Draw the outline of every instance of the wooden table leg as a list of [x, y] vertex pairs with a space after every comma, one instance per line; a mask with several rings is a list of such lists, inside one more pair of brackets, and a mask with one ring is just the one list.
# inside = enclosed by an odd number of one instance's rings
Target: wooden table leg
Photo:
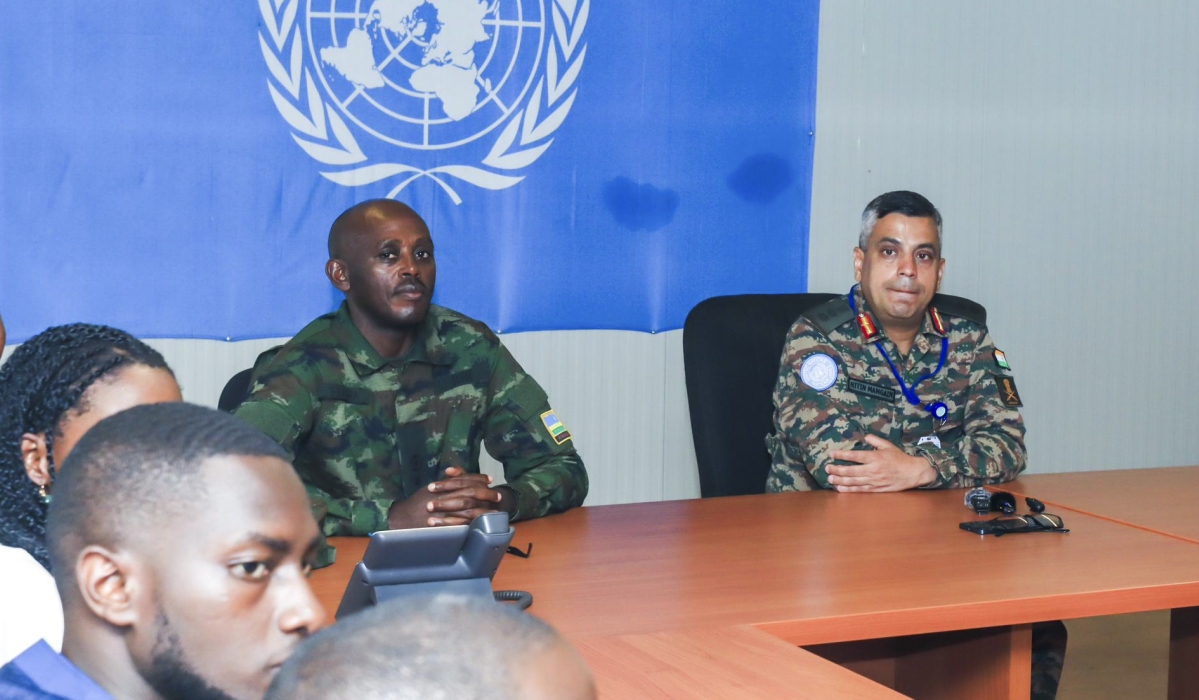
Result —
[[1020, 625], [857, 642], [812, 646], [807, 649], [916, 700], [1029, 700], [1031, 679], [1031, 625]]
[[1031, 625], [1011, 626], [904, 638], [898, 648], [895, 690], [919, 700], [1027, 700], [1030, 695], [1031, 673]]
[[1169, 700], [1186, 700], [1199, 697], [1199, 607], [1190, 607], [1171, 610], [1168, 694]]

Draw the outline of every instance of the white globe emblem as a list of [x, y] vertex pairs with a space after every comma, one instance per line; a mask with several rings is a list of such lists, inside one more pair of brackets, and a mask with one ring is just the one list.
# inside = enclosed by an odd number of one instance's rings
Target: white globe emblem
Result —
[[800, 377], [802, 382], [820, 393], [830, 388], [835, 384], [839, 371], [835, 360], [823, 353], [816, 353], [805, 358], [800, 367]]
[[[547, 150], [573, 104], [586, 49], [581, 37], [589, 14], [589, 0], [257, 0], [265, 24], [259, 38], [269, 72], [268, 86], [277, 110], [291, 128], [296, 143], [324, 168], [320, 174], [336, 183], [355, 187], [387, 180], [398, 182], [387, 196], [392, 197], [414, 180], [429, 176], [458, 203], [462, 201], [451, 178], [493, 191], [510, 187], [524, 179], [515, 172], [533, 163]], [[408, 163], [420, 161], [419, 152], [453, 149], [486, 137], [491, 139], [488, 153], [474, 162], [425, 168]]]
[[537, 74], [546, 34], [543, 1], [493, 0], [376, 0], [367, 8], [358, 0], [308, 0], [307, 29], [309, 50], [323, 87], [347, 117], [375, 137], [399, 146], [420, 149], [450, 148], [477, 139], [503, 122], [522, 103]]

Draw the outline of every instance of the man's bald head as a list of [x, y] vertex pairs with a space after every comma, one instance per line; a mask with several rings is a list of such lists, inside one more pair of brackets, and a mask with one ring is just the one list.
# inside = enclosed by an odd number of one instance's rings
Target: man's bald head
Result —
[[390, 199], [365, 201], [349, 209], [337, 218], [330, 230], [329, 247], [330, 258], [325, 265], [326, 276], [335, 287], [344, 294], [351, 319], [367, 341], [384, 357], [399, 357], [410, 349], [429, 311], [436, 285], [436, 267], [432, 237], [423, 219], [407, 205]]
[[420, 216], [408, 205], [392, 199], [373, 199], [356, 204], [339, 215], [331, 227], [328, 239], [328, 251], [331, 259], [344, 259], [348, 247], [357, 235], [384, 221], [407, 220], [417, 224], [425, 233], [429, 232], [428, 226]]
[[374, 700], [595, 700], [595, 689], [589, 670], [575, 651], [549, 625], [526, 613], [486, 598], [443, 595], [430, 598], [397, 599], [351, 616], [303, 643], [282, 669], [267, 694], [267, 700], [335, 700], [341, 698], [370, 698]]

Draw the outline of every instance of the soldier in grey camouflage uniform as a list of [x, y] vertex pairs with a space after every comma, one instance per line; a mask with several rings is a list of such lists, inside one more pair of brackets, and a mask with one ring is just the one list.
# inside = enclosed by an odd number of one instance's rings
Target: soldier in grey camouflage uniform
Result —
[[[581, 505], [588, 491], [588, 477], [569, 433], [549, 405], [547, 395], [484, 324], [430, 303], [436, 277], [432, 241], [424, 221], [406, 205], [390, 200], [375, 200], [354, 206], [339, 217], [330, 231], [328, 277], [347, 297], [339, 311], [315, 319], [281, 349], [263, 354], [255, 365], [249, 398], [235, 412], [274, 438], [292, 456], [326, 536], [367, 534], [379, 530], [467, 523], [481, 513], [501, 509], [515, 519], [536, 517]], [[480, 443], [504, 465], [507, 484], [495, 487], [479, 470]], [[324, 551], [321, 564], [332, 562], [331, 551]]]
[[[864, 211], [858, 247], [854, 251], [855, 276], [859, 283], [850, 293], [803, 314], [792, 327], [785, 343], [775, 395], [775, 432], [766, 439], [773, 460], [766, 487], [770, 492], [832, 488], [845, 492], [879, 492], [923, 488], [959, 488], [1010, 481], [1025, 469], [1024, 423], [1017, 409], [1021, 404], [1006, 357], [994, 345], [982, 320], [981, 308], [965, 300], [936, 296], [946, 264], [941, 256], [941, 215], [927, 199], [913, 192], [891, 192], [874, 199]], [[1037, 700], [1054, 698], [1064, 659], [1067, 631], [1059, 621], [1034, 625], [1032, 697]]]

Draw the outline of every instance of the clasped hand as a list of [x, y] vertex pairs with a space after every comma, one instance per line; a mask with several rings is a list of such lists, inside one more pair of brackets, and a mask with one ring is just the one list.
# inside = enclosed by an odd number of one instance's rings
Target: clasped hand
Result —
[[890, 442], [877, 436], [867, 434], [865, 440], [874, 450], [837, 450], [830, 453], [831, 459], [855, 463], [846, 466], [830, 465], [826, 468], [829, 484], [842, 492], [889, 492], [906, 490], [926, 485], [935, 481], [937, 474], [927, 459], [907, 454]]
[[493, 478], [484, 474], [466, 473], [464, 469], [457, 467], [446, 468], [445, 478], [432, 483], [404, 501], [396, 501], [388, 512], [388, 525], [393, 529], [403, 529], [420, 527], [468, 524], [481, 514], [502, 510], [509, 510], [503, 502], [505, 495], [510, 495], [511, 491], [502, 487], [497, 489], [489, 488]]

